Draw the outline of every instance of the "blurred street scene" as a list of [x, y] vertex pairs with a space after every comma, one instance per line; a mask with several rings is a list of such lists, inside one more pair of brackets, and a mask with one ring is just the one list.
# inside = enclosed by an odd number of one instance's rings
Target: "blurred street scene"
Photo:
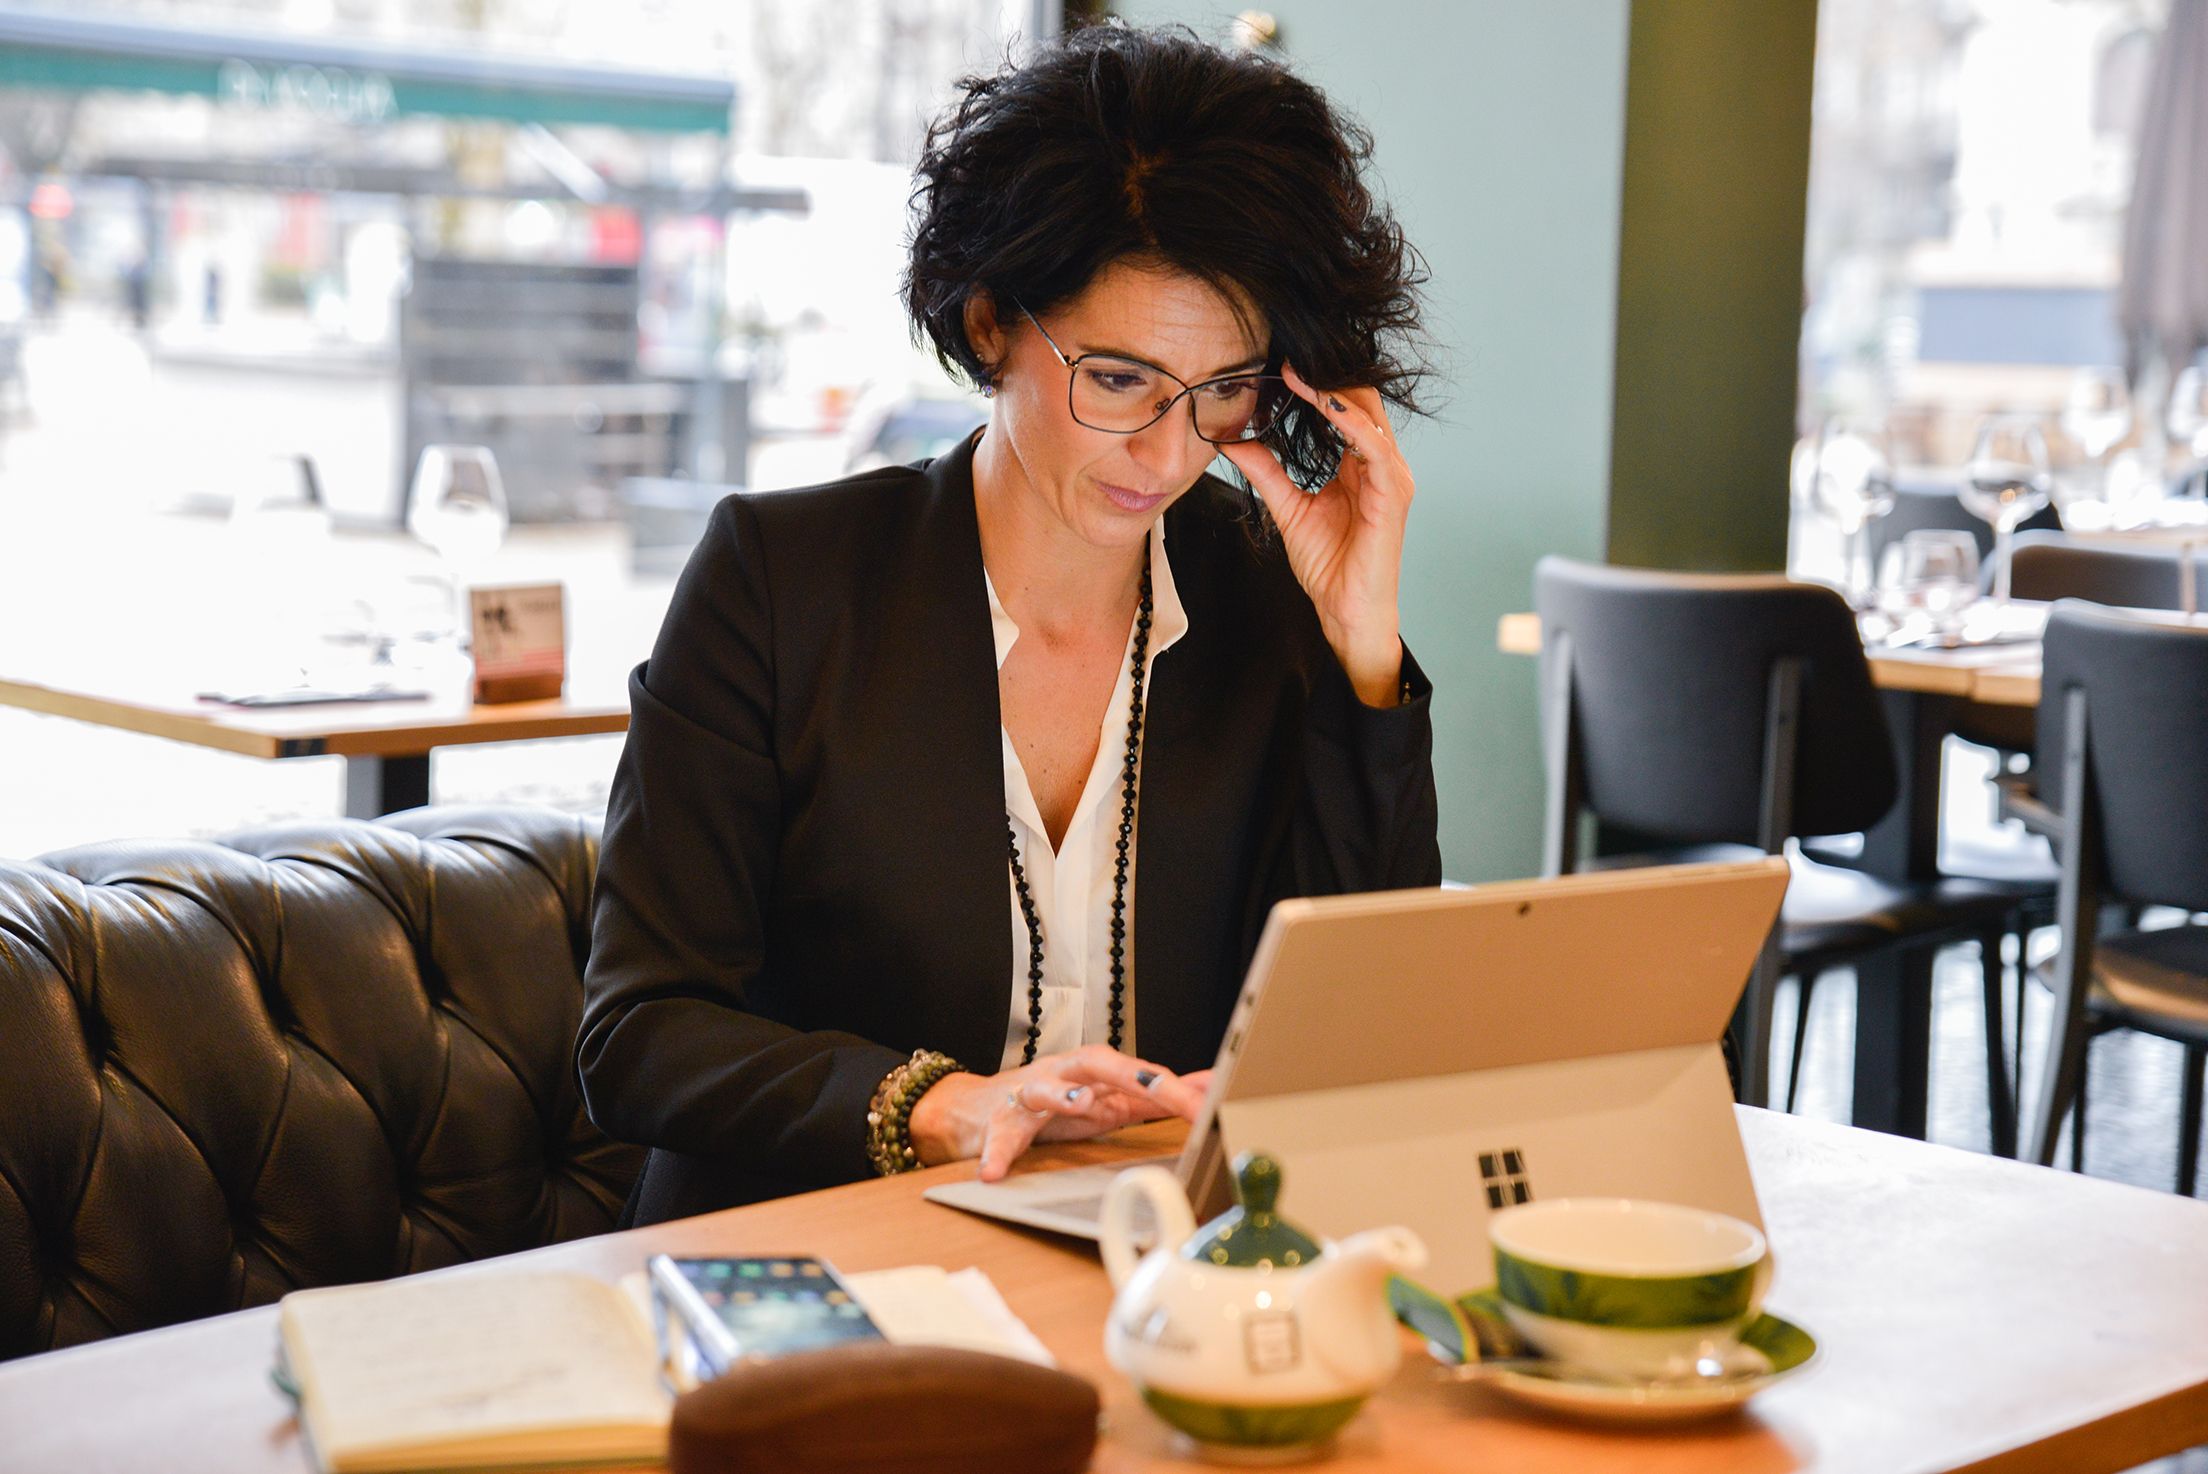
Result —
[[[978, 421], [978, 411], [910, 341], [896, 295], [910, 169], [924, 124], [962, 71], [992, 64], [1031, 22], [1028, 5], [975, 0], [823, 7], [787, 0], [621, 6], [452, 0], [246, 0], [223, 4], [0, 5], [0, 672], [25, 677], [158, 669], [203, 685], [245, 688], [396, 660], [418, 671], [457, 654], [455, 584], [555, 580], [567, 587], [570, 668], [579, 688], [608, 689], [648, 650], [675, 574], [720, 495], [829, 478], [854, 466], [923, 456]], [[341, 789], [337, 758], [268, 762], [0, 707], [0, 853], [19, 855], [120, 832], [215, 833], [267, 818], [332, 812]], [[620, 739], [598, 737], [441, 749], [434, 795], [601, 807]], [[468, 446], [494, 468], [500, 504], [485, 514], [429, 480], [432, 446]]]

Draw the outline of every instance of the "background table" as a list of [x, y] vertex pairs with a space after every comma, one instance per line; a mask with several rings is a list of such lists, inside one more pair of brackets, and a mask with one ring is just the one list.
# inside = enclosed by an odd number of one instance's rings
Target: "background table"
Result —
[[[1341, 1437], [1330, 1471], [1510, 1471], [1514, 1474], [1776, 1474], [1803, 1469], [1842, 1474], [2081, 1474], [2118, 1470], [2208, 1440], [2208, 1347], [2198, 1310], [2208, 1299], [2208, 1204], [1746, 1108], [1739, 1112], [1778, 1264], [1772, 1304], [1820, 1337], [1824, 1359], [1735, 1418], [1677, 1430], [1615, 1433], [1520, 1411], [1485, 1388], [1441, 1384], [1418, 1353]], [[971, 1168], [953, 1166], [536, 1251], [444, 1272], [484, 1276], [524, 1269], [572, 1269], [611, 1278], [638, 1268], [648, 1253], [823, 1255], [852, 1272], [917, 1263], [982, 1267], [1065, 1367], [1101, 1386], [1110, 1429], [1093, 1467], [1100, 1474], [1195, 1468], [1102, 1358], [1101, 1329], [1111, 1294], [1092, 1247], [971, 1217], [919, 1200], [927, 1183]], [[276, 1313], [265, 1308], [0, 1366], [0, 1470], [93, 1474], [304, 1474], [311, 1466], [289, 1406], [267, 1381]], [[1181, 1128], [1169, 1124], [1037, 1155], [1056, 1164], [1143, 1155], [1175, 1144]]]
[[[1863, 848], [1853, 863], [1868, 873], [1897, 882], [1925, 882], [1939, 878], [1940, 801], [1944, 744], [1966, 704], [2035, 708], [2040, 694], [2041, 647], [2035, 642], [1958, 649], [1867, 652], [1872, 678], [1880, 690], [1894, 742], [1899, 793], [1887, 817], [1865, 834]], [[1926, 1132], [1933, 1009], [1933, 949], [1915, 946], [1868, 957], [1857, 964], [1858, 989], [1851, 1117], [1856, 1124], [1921, 1138]], [[1505, 614], [1498, 627], [1498, 647], [1506, 653], [1538, 656], [1542, 638], [1538, 614]]]
[[494, 705], [475, 705], [461, 689], [445, 689], [427, 700], [251, 709], [200, 701], [192, 690], [146, 677], [75, 682], [0, 676], [0, 704], [270, 760], [337, 754], [346, 759], [345, 814], [365, 819], [430, 802], [430, 755], [437, 747], [624, 732], [630, 719], [625, 690], [601, 682], [578, 690], [571, 676], [569, 694], [557, 699]]
[[[2040, 648], [2035, 642], [1972, 649], [1866, 652], [1874, 682], [1882, 691], [1958, 698], [1990, 705], [2036, 707], [2040, 688]], [[1497, 647], [1505, 653], [1538, 656], [1542, 639], [1540, 617], [1530, 611], [1503, 615], [1498, 625]]]

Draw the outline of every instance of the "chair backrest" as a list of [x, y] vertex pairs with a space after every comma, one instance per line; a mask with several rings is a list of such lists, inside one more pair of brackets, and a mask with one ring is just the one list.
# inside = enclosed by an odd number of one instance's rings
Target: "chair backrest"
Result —
[[[1891, 511], [1869, 524], [1871, 567], [1874, 576], [1885, 547], [1918, 530], [1957, 530], [1971, 532], [1978, 545], [1981, 565], [1990, 561], [1995, 543], [1992, 525], [1968, 512], [1962, 504], [1953, 479], [1899, 478], [1894, 483], [1895, 502]], [[2026, 520], [2021, 527], [2028, 530], [2059, 530], [2061, 523], [2051, 505]]]
[[2062, 778], [2070, 741], [2071, 694], [2083, 694], [2087, 762], [2104, 886], [2122, 900], [2208, 911], [2208, 627], [2068, 601], [2056, 605], [2047, 627], [2035, 766], [2041, 798], [2058, 808], [2066, 802]]
[[110, 842], [0, 866], [0, 1359], [269, 1302], [293, 1288], [385, 1278], [612, 1229], [643, 1152], [608, 1140], [586, 1118], [572, 1061], [597, 845], [595, 823], [548, 811], [430, 809], [379, 822], [300, 822], [215, 842]]
[[[2067, 598], [2116, 607], [2173, 610], [2182, 608], [2182, 558], [2177, 548], [2135, 549], [2080, 542], [2061, 532], [2021, 533], [2014, 544], [2011, 591], [2014, 597], [2051, 602]], [[1993, 571], [1989, 564], [1985, 574], [1989, 580]]]
[[[1774, 669], [1783, 661], [1798, 661], [1801, 678], [1789, 835], [1853, 832], [1873, 825], [1896, 800], [1897, 778], [1891, 740], [1850, 610], [1833, 590], [1772, 575], [1698, 575], [1622, 569], [1548, 557], [1535, 570], [1535, 603], [1543, 624], [1543, 690], [1556, 691], [1556, 662], [1567, 659], [1581, 802], [1601, 819], [1654, 837], [1690, 842], [1758, 842]], [[1544, 699], [1544, 723], [1559, 719]]]

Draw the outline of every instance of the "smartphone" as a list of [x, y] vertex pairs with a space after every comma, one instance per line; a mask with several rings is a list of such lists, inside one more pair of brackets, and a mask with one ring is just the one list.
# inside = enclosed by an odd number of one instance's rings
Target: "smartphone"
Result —
[[740, 1361], [885, 1338], [828, 1263], [815, 1257], [731, 1258], [678, 1258], [657, 1254], [648, 1261], [654, 1324], [663, 1360], [679, 1360], [685, 1341], [698, 1378], [718, 1376]]

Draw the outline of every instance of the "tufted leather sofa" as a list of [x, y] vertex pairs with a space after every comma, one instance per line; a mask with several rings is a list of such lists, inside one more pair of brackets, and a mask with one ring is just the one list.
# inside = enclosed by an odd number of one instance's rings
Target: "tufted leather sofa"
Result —
[[375, 822], [301, 822], [212, 842], [108, 843], [0, 865], [0, 1358], [270, 1302], [296, 1287], [384, 1278], [605, 1231], [613, 1226], [643, 1153], [605, 1139], [585, 1117], [572, 1064], [597, 846], [596, 824], [541, 810], [429, 808]]

